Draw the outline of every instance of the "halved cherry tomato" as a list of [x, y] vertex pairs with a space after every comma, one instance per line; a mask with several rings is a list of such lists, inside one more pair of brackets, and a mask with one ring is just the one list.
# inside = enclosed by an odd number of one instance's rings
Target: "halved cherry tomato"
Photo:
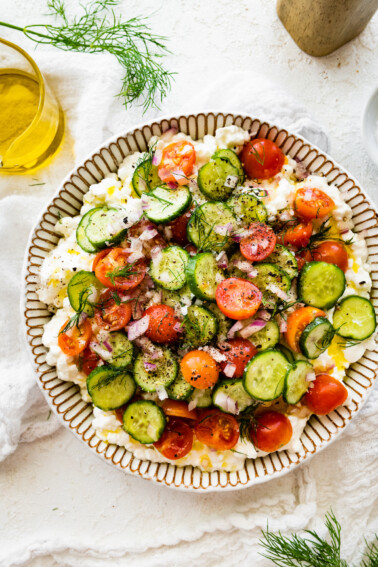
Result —
[[304, 403], [311, 411], [317, 415], [326, 415], [344, 403], [348, 396], [348, 391], [344, 385], [338, 380], [333, 377], [326, 374], [319, 374], [306, 394], [303, 399]]
[[162, 408], [164, 412], [167, 416], [184, 418], [188, 419], [197, 420], [197, 414], [196, 410], [188, 410], [188, 404], [184, 401], [182, 401], [167, 399], [162, 402]]
[[303, 251], [306, 253], [301, 253], [297, 255], [296, 254], [296, 258], [298, 266], [298, 271], [301, 271], [306, 263], [312, 260], [309, 260], [308, 261], [306, 252], [309, 252], [307, 251]]
[[131, 319], [132, 313], [132, 309], [130, 303], [122, 303], [118, 305], [112, 295], [112, 290], [108, 290], [101, 294], [99, 303], [95, 311], [95, 322], [100, 328], [109, 331], [116, 331], [125, 327]]
[[240, 251], [245, 258], [250, 261], [260, 261], [264, 259], [272, 253], [275, 247], [277, 238], [272, 228], [263, 223], [256, 222], [251, 224], [248, 229], [248, 235], [242, 238], [240, 245]]
[[335, 206], [334, 201], [325, 193], [319, 189], [315, 188], [305, 187], [296, 191], [294, 202], [294, 209], [299, 216], [305, 219], [310, 219], [321, 218], [331, 213]]
[[[138, 286], [144, 279], [147, 269], [146, 261], [143, 259], [138, 260], [134, 263], [129, 263], [128, 260], [130, 253], [125, 251], [123, 248], [118, 247], [110, 250], [107, 255], [98, 261], [95, 270], [95, 275], [100, 282], [107, 287], [123, 291], [131, 290]], [[117, 275], [122, 273], [125, 275]]]
[[180, 365], [184, 379], [194, 387], [198, 389], [205, 389], [214, 386], [217, 381], [219, 376], [219, 372], [217, 364], [213, 358], [206, 352], [198, 350], [188, 352], [181, 360]]
[[287, 323], [287, 329], [285, 336], [287, 342], [289, 346], [294, 352], [299, 353], [301, 352], [299, 346], [299, 340], [302, 333], [309, 323], [317, 317], [324, 316], [326, 315], [324, 311], [310, 306], [302, 307], [296, 310], [288, 316]]
[[285, 231], [283, 235], [283, 241], [286, 246], [291, 245], [297, 248], [304, 248], [309, 244], [310, 238], [312, 234], [313, 228], [311, 222], [304, 222], [298, 224], [294, 226], [289, 226]]
[[333, 241], [326, 241], [321, 243], [310, 251], [311, 260], [320, 261], [321, 261], [337, 265], [339, 268], [345, 272], [348, 268], [348, 255], [346, 250], [343, 244], [339, 242]]
[[118, 421], [123, 425], [123, 415], [127, 406], [125, 405], [124, 405], [115, 410], [115, 414]]
[[107, 257], [108, 253], [113, 249], [111, 248], [107, 248], [103, 250], [102, 250], [96, 254], [92, 264], [92, 271], [96, 272], [95, 271], [97, 266], [100, 260], [102, 260], [106, 255]]
[[256, 431], [251, 431], [251, 435], [255, 445], [259, 449], [265, 452], [272, 452], [276, 451], [280, 448], [289, 443], [293, 433], [291, 422], [285, 415], [275, 411], [267, 411], [256, 417], [258, 423]]
[[187, 184], [187, 178], [192, 172], [196, 157], [196, 153], [193, 144], [184, 140], [183, 141], [175, 142], [170, 144], [164, 148], [161, 161], [158, 167], [158, 172], [160, 179], [166, 183], [171, 182], [181, 185]]
[[232, 378], [233, 379], [242, 377], [245, 367], [249, 361], [256, 355], [258, 351], [254, 345], [247, 339], [239, 338], [227, 340], [227, 344], [230, 345], [230, 349], [222, 352], [227, 357], [227, 361], [223, 361], [219, 364], [223, 372], [227, 364], [233, 364], [236, 368]]
[[241, 154], [241, 160], [245, 170], [249, 177], [257, 179], [268, 179], [274, 176], [281, 171], [283, 164], [284, 166], [285, 157], [280, 148], [273, 142], [269, 140], [261, 138], [257, 138], [247, 143], [244, 147]]
[[79, 354], [85, 350], [89, 343], [92, 335], [92, 329], [91, 324], [87, 318], [85, 320], [67, 330], [66, 332], [62, 332], [67, 325], [69, 320], [61, 327], [58, 337], [58, 344], [61, 350], [68, 356], [74, 356]]
[[80, 369], [88, 376], [99, 364], [102, 360], [100, 356], [97, 353], [93, 352], [87, 347], [79, 356]]
[[177, 317], [173, 308], [164, 304], [160, 304], [149, 307], [144, 314], [149, 316], [149, 325], [145, 335], [151, 340], [158, 343], [167, 344], [174, 342], [180, 337], [180, 331], [176, 329], [180, 327], [180, 319]]
[[219, 308], [228, 318], [239, 320], [243, 320], [253, 316], [257, 312], [262, 300], [262, 293], [256, 286], [249, 281], [241, 278], [232, 277], [224, 280], [217, 286], [216, 293], [216, 301]]
[[161, 437], [154, 445], [163, 456], [170, 460], [174, 460], [182, 458], [185, 456], [191, 451], [193, 443], [193, 432], [191, 428], [187, 423], [176, 418], [176, 419], [169, 420]]
[[188, 242], [187, 233], [187, 226], [192, 213], [192, 211], [190, 210], [185, 213], [167, 225], [171, 229], [172, 233], [172, 237], [175, 242], [181, 246], [185, 246]]
[[227, 414], [215, 409], [203, 411], [195, 426], [195, 433], [199, 441], [207, 445], [212, 448], [219, 450], [228, 450], [233, 448], [239, 440], [239, 426], [237, 421], [234, 416]]

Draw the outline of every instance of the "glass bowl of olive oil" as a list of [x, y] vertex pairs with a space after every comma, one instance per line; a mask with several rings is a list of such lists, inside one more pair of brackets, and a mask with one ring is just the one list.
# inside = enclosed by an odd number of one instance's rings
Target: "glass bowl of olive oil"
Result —
[[34, 60], [22, 49], [16, 45], [0, 37], [0, 173], [27, 173], [45, 164], [57, 151], [62, 140], [64, 129], [64, 120], [62, 111], [57, 100], [42, 75]]

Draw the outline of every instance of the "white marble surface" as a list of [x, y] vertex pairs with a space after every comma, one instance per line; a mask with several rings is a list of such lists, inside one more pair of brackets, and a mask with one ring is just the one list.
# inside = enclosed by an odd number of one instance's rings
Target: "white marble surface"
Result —
[[[249, 515], [269, 500], [269, 485], [235, 493], [203, 495], [177, 493], [151, 483], [126, 476], [106, 466], [87, 451], [68, 431], [60, 429], [56, 434], [30, 444], [23, 444], [0, 465], [0, 542], [9, 552], [4, 565], [30, 565], [37, 567], [85, 564], [65, 548], [68, 541], [77, 543], [76, 550], [86, 558], [85, 565], [109, 565], [109, 560], [97, 549], [108, 549], [112, 565], [176, 565], [178, 552], [183, 566], [193, 564], [198, 549], [207, 565], [233, 565], [230, 554], [234, 552], [240, 566], [250, 565], [260, 525], [266, 525], [266, 516], [248, 525]], [[154, 13], [153, 24], [155, 30], [170, 37], [171, 54], [165, 63], [178, 74], [167, 104], [173, 114], [176, 100], [190, 100], [203, 86], [236, 69], [249, 76], [264, 72], [305, 105], [328, 132], [331, 143], [330, 154], [356, 176], [373, 199], [378, 200], [377, 181], [378, 170], [369, 160], [361, 139], [361, 114], [369, 94], [378, 84], [378, 14], [360, 37], [326, 58], [314, 59], [301, 52], [288, 35], [276, 17], [273, 0], [205, 0], [163, 0], [159, 3], [147, 0], [123, 0], [122, 9], [125, 14]], [[350, 531], [346, 530], [345, 552], [349, 562], [356, 560], [363, 543], [363, 536], [378, 530], [377, 511], [377, 458], [374, 452], [378, 437], [366, 418], [375, 415], [371, 403], [360, 415], [346, 435], [298, 471], [279, 481], [283, 493], [281, 499], [271, 504], [274, 518], [307, 506], [309, 519], [315, 526], [326, 510], [332, 507]], [[45, 1], [0, 0], [2, 18], [21, 24], [43, 20]], [[21, 182], [11, 178], [0, 183], [1, 195], [26, 194]], [[108, 127], [103, 133], [104, 140], [110, 133], [124, 128], [126, 124], [116, 124], [110, 108]], [[30, 50], [31, 42], [12, 32], [3, 35]], [[156, 520], [154, 533], [144, 533], [144, 519], [152, 514]], [[73, 160], [62, 163], [58, 156], [56, 166], [62, 176], [72, 168]], [[38, 555], [47, 541], [54, 542], [54, 552], [45, 558]], [[356, 462], [363, 443], [364, 450], [363, 470], [357, 471]], [[129, 551], [119, 557], [117, 541]], [[46, 187], [42, 199], [48, 198], [55, 187]], [[338, 478], [337, 489], [329, 482], [329, 477]], [[59, 70], [55, 70], [55, 84], [59, 84]], [[269, 565], [263, 560], [257, 560], [256, 565]], [[213, 551], [205, 558], [203, 548]], [[359, 434], [362, 430], [365, 436], [362, 443]], [[372, 457], [365, 457], [371, 447]], [[151, 541], [158, 551], [150, 549]]]

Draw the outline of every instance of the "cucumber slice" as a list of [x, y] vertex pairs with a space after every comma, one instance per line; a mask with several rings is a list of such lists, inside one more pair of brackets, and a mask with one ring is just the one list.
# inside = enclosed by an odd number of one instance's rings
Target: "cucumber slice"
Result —
[[311, 363], [303, 360], [299, 360], [294, 362], [291, 368], [286, 375], [283, 396], [285, 401], [289, 404], [297, 404], [303, 396], [308, 390], [310, 383], [306, 381], [306, 377], [313, 369]]
[[289, 277], [291, 279], [295, 278], [298, 274], [298, 264], [294, 254], [290, 250], [284, 246], [276, 243], [275, 249], [266, 259], [263, 263], [269, 263], [278, 265]]
[[254, 267], [257, 271], [257, 275], [253, 278], [249, 278], [255, 286], [256, 285], [263, 293], [263, 305], [268, 308], [273, 309], [278, 300], [277, 295], [269, 289], [270, 286], [274, 286], [286, 293], [290, 290], [291, 285], [291, 281], [288, 275], [277, 265], [269, 263], [254, 265]]
[[331, 343], [334, 335], [334, 329], [330, 322], [324, 317], [317, 317], [309, 324], [308, 324], [302, 333], [299, 342], [300, 349], [303, 355], [310, 359], [316, 359], [326, 350]]
[[211, 252], [205, 252], [196, 255], [190, 258], [186, 268], [186, 277], [190, 288], [193, 294], [200, 299], [209, 300], [215, 300], [215, 294], [217, 286], [225, 277], [223, 270], [219, 268], [215, 259], [215, 258]]
[[225, 316], [219, 308], [216, 303], [207, 303], [206, 308], [210, 310], [217, 318], [218, 322], [218, 326], [217, 341], [218, 344], [227, 341], [228, 332], [233, 324], [233, 322]]
[[166, 390], [169, 398], [176, 400], [187, 400], [191, 395], [193, 393], [194, 387], [189, 384], [184, 378], [180, 369], [176, 378], [172, 384], [168, 386]]
[[276, 344], [276, 348], [281, 351], [290, 363], [294, 363], [296, 359], [293, 353], [289, 348], [284, 345], [280, 344], [278, 344], [277, 346]]
[[148, 400], [141, 400], [131, 403], [127, 408], [123, 415], [123, 429], [133, 438], [143, 444], [151, 444], [159, 440], [163, 432], [166, 424], [166, 420], [163, 410], [153, 402]]
[[191, 194], [187, 186], [180, 186], [175, 189], [169, 189], [166, 185], [162, 185], [145, 194], [147, 201], [147, 208], [145, 211], [145, 216], [151, 221], [157, 224], [162, 223], [166, 223], [173, 220], [178, 217], [188, 209], [192, 200]]
[[193, 305], [188, 308], [188, 313], [184, 320], [185, 336], [186, 341], [188, 341], [192, 347], [197, 347], [203, 345], [205, 345], [210, 342], [216, 337], [218, 330], [218, 319], [214, 314], [204, 307], [196, 305]]
[[179, 290], [170, 290], [162, 289], [162, 303], [175, 308], [179, 305], [182, 307], [187, 307], [191, 305], [193, 295], [187, 283]]
[[372, 335], [376, 328], [376, 317], [373, 305], [368, 299], [354, 295], [351, 295], [341, 300], [335, 309], [333, 317], [333, 325], [335, 329], [338, 329], [337, 334], [342, 337], [357, 340], [364, 340]]
[[[121, 369], [125, 369], [132, 363], [134, 351], [134, 347], [132, 342], [130, 342], [124, 333], [115, 331], [109, 334], [106, 341], [111, 347], [111, 357], [105, 361], [114, 368]], [[99, 344], [103, 347], [101, 348], [107, 349], [107, 346], [103, 342]]]
[[187, 251], [178, 246], [171, 246], [162, 250], [160, 254], [152, 259], [150, 265], [150, 275], [156, 284], [168, 290], [178, 290], [182, 288], [186, 281], [186, 273], [185, 271], [190, 257]]
[[243, 385], [248, 394], [255, 399], [263, 401], [271, 401], [277, 398], [282, 394], [285, 382], [286, 375], [291, 366], [285, 356], [278, 349], [269, 349], [258, 354], [250, 360], [245, 369], [243, 379]]
[[336, 265], [318, 261], [306, 263], [300, 274], [298, 284], [298, 293], [300, 298], [308, 305], [322, 309], [329, 309], [334, 306], [345, 290], [346, 282], [344, 272]]
[[228, 199], [237, 185], [239, 184], [239, 176], [238, 169], [232, 165], [228, 159], [216, 158], [201, 167], [198, 173], [197, 181], [200, 191], [209, 199], [215, 201], [223, 201]]
[[227, 203], [235, 215], [240, 218], [246, 224], [257, 221], [265, 223], [268, 219], [268, 214], [265, 206], [254, 194], [241, 194], [239, 195], [233, 195], [227, 202]]
[[278, 342], [280, 338], [280, 333], [278, 324], [274, 320], [270, 320], [262, 329], [250, 336], [248, 340], [258, 349], [262, 351], [275, 346]]
[[[249, 395], [244, 388], [242, 379], [238, 380], [234, 380], [222, 381], [214, 388], [212, 396], [213, 405], [214, 405], [224, 412], [236, 415], [245, 410], [250, 405], [253, 403], [253, 399]], [[234, 408], [232, 402], [234, 402]]]
[[126, 228], [120, 228], [123, 213], [120, 209], [103, 207], [93, 212], [86, 227], [85, 232], [87, 238], [94, 247], [99, 249], [110, 245], [119, 243], [122, 240], [126, 233]]
[[212, 405], [212, 390], [211, 388], [205, 389], [198, 389], [194, 388], [194, 390], [188, 400], [190, 404], [190, 402], [196, 402], [196, 407], [200, 408], [204, 408], [209, 407]]
[[239, 185], [243, 184], [245, 177], [244, 169], [238, 156], [233, 150], [229, 149], [221, 149], [216, 151], [212, 158], [212, 159], [219, 158], [225, 159], [229, 161], [233, 167], [237, 168], [239, 179]]
[[94, 405], [104, 411], [108, 411], [119, 408], [130, 400], [134, 395], [136, 388], [135, 382], [130, 374], [124, 371], [120, 372], [106, 366], [99, 366], [90, 373], [87, 379], [87, 389]]
[[98, 251], [98, 250], [89, 240], [86, 235], [86, 230], [90, 222], [92, 215], [97, 211], [102, 209], [102, 207], [98, 207], [91, 209], [86, 213], [84, 215], [81, 219], [77, 228], [76, 233], [76, 240], [78, 245], [85, 251], [89, 253], [94, 253]]
[[[142, 353], [138, 354], [135, 360], [133, 369], [135, 382], [145, 391], [150, 392], [155, 392], [160, 387], [166, 387], [173, 383], [177, 376], [178, 370], [178, 364], [175, 358], [169, 349], [161, 346], [162, 357], [158, 359], [153, 359], [146, 353]], [[147, 370], [145, 363], [150, 364], [154, 364], [157, 368], [154, 370]]]
[[213, 250], [218, 252], [228, 248], [234, 243], [229, 234], [222, 235], [217, 233], [214, 229], [214, 227], [227, 225], [231, 222], [232, 231], [236, 230], [238, 226], [237, 220], [229, 207], [225, 203], [219, 202], [206, 202], [194, 210], [189, 220], [187, 228], [187, 234], [189, 241], [195, 245], [198, 250]]
[[67, 288], [67, 294], [71, 305], [74, 310], [78, 312], [83, 310], [89, 317], [93, 317], [94, 313], [94, 308], [92, 304], [96, 303], [98, 298], [99, 292], [103, 287], [93, 272], [89, 272], [84, 270], [81, 270], [72, 277]]
[[158, 168], [152, 164], [152, 160], [148, 159], [139, 164], [136, 168], [133, 175], [132, 180], [132, 185], [137, 195], [141, 196], [142, 193], [150, 191], [163, 183], [158, 174]]

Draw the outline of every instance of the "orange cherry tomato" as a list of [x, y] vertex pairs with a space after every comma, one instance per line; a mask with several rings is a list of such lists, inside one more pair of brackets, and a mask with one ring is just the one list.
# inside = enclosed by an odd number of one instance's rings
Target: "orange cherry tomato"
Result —
[[153, 444], [161, 454], [162, 453], [165, 458], [172, 460], [176, 460], [184, 457], [191, 451], [193, 443], [193, 432], [191, 428], [187, 423], [176, 418], [169, 420], [162, 435], [158, 441]]
[[[134, 289], [141, 283], [145, 276], [147, 269], [146, 261], [143, 259], [138, 260], [134, 263], [128, 263], [129, 253], [122, 248], [118, 247], [110, 250], [107, 255], [100, 259], [95, 268], [95, 274], [98, 280], [104, 285], [109, 288], [124, 291], [128, 291]], [[116, 275], [122, 273], [121, 269], [124, 275]]]
[[187, 226], [192, 213], [192, 211], [190, 210], [185, 213], [167, 225], [171, 229], [172, 233], [172, 240], [181, 246], [184, 246], [188, 244], [187, 231]]
[[294, 202], [294, 209], [299, 216], [305, 219], [310, 219], [321, 218], [331, 213], [335, 206], [334, 201], [325, 193], [319, 189], [315, 188], [305, 187], [296, 191]]
[[123, 415], [127, 406], [125, 405], [122, 406], [114, 410], [115, 412], [116, 417], [119, 422], [123, 425]]
[[108, 255], [108, 253], [113, 249], [111, 248], [106, 248], [97, 253], [93, 261], [92, 267], [92, 271], [94, 271], [95, 273], [96, 267], [100, 261], [101, 260], [106, 256]]
[[58, 337], [58, 345], [65, 354], [69, 356], [74, 356], [79, 354], [85, 350], [89, 343], [92, 335], [92, 329], [91, 324], [87, 318], [85, 320], [67, 330], [66, 332], [62, 332], [67, 325], [69, 320], [61, 327]]
[[131, 319], [132, 313], [132, 308], [130, 303], [122, 303], [118, 305], [114, 298], [113, 299], [111, 290], [107, 290], [106, 292], [101, 294], [99, 303], [95, 311], [95, 322], [100, 328], [109, 331], [116, 331], [125, 327]]
[[273, 142], [269, 140], [261, 138], [257, 138], [245, 144], [241, 154], [241, 160], [247, 174], [250, 178], [261, 179], [268, 179], [280, 172], [284, 164], [285, 157], [281, 149]]
[[333, 241], [326, 241], [321, 243], [313, 249], [312, 249], [310, 254], [313, 260], [317, 261], [321, 261], [337, 265], [339, 268], [345, 272], [348, 268], [348, 255], [346, 250], [343, 244], [339, 242]]
[[194, 387], [198, 389], [206, 389], [215, 385], [219, 376], [219, 372], [216, 361], [206, 352], [199, 350], [195, 350], [187, 353], [181, 360], [180, 365], [184, 379]]
[[289, 443], [293, 433], [291, 422], [285, 415], [275, 411], [268, 411], [256, 417], [258, 423], [256, 431], [251, 431], [251, 435], [257, 448], [265, 452], [272, 452], [276, 451], [288, 443]]
[[302, 307], [296, 310], [288, 316], [287, 323], [287, 330], [285, 334], [285, 338], [289, 346], [294, 352], [299, 353], [301, 352], [299, 346], [299, 340], [302, 333], [309, 323], [317, 317], [326, 315], [324, 311], [310, 306]]
[[187, 178], [192, 172], [196, 157], [196, 153], [193, 144], [184, 140], [183, 141], [175, 142], [170, 144], [164, 148], [160, 165], [158, 167], [158, 172], [160, 179], [166, 183], [171, 182], [181, 185], [187, 185]]
[[245, 367], [249, 361], [256, 355], [258, 351], [254, 345], [247, 339], [239, 338], [227, 340], [227, 344], [230, 345], [230, 349], [222, 352], [227, 357], [227, 361], [223, 361], [220, 363], [220, 367], [223, 372], [227, 364], [233, 364], [236, 368], [234, 373], [231, 379], [241, 378], [243, 375]]
[[304, 248], [309, 244], [310, 238], [312, 234], [313, 228], [311, 222], [304, 222], [298, 224], [294, 226], [289, 226], [283, 235], [283, 241], [285, 246], [291, 245], [297, 248]]
[[237, 421], [234, 416], [215, 409], [203, 411], [195, 426], [195, 433], [199, 441], [207, 445], [212, 448], [219, 450], [228, 450], [233, 448], [239, 440], [239, 426]]
[[250, 225], [248, 229], [248, 236], [243, 237], [240, 243], [240, 251], [245, 258], [250, 261], [260, 261], [264, 259], [272, 253], [276, 244], [276, 236], [272, 228], [263, 223], [255, 222]]
[[144, 314], [149, 316], [149, 325], [147, 330], [145, 333], [146, 337], [155, 342], [163, 344], [168, 344], [177, 341], [180, 336], [180, 330], [177, 330], [181, 325], [180, 319], [177, 317], [173, 308], [167, 305], [161, 304], [150, 306]]
[[102, 360], [100, 356], [97, 353], [93, 352], [87, 347], [79, 356], [79, 368], [88, 376], [99, 364]]
[[348, 396], [348, 390], [341, 382], [333, 377], [326, 374], [319, 374], [306, 394], [303, 399], [305, 405], [316, 415], [326, 415], [344, 403]]
[[262, 294], [258, 288], [248, 280], [233, 277], [224, 280], [217, 286], [216, 293], [216, 301], [219, 308], [227, 317], [237, 320], [243, 320], [253, 316], [257, 312], [262, 300]]
[[197, 410], [188, 410], [188, 405], [185, 401], [181, 401], [175, 400], [167, 399], [162, 402], [162, 408], [164, 412], [167, 416], [173, 417], [177, 417], [195, 420], [197, 419]]

